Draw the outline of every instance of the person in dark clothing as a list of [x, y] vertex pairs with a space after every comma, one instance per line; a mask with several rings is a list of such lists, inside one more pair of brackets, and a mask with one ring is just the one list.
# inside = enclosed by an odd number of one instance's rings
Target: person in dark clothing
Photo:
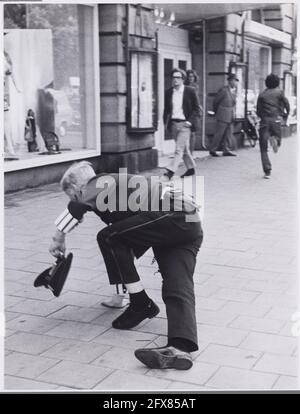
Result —
[[[197, 254], [200, 248], [203, 236], [197, 206], [192, 198], [167, 183], [160, 182], [159, 177], [149, 178], [124, 174], [96, 174], [88, 162], [80, 162], [69, 168], [62, 178], [61, 186], [70, 199], [68, 207], [56, 221], [57, 228], [49, 252], [56, 257], [65, 252], [65, 235], [81, 221], [86, 212], [93, 211], [108, 225], [98, 233], [97, 239], [106, 267], [110, 284], [124, 284], [129, 294], [130, 306], [117, 318], [111, 323], [114, 329], [132, 329], [145, 319], [155, 317], [159, 312], [159, 308], [147, 294], [143, 286], [133, 260], [142, 256], [151, 246], [163, 280], [162, 295], [166, 308], [168, 327], [168, 344], [161, 348], [136, 349], [135, 356], [149, 368], [163, 368], [188, 369], [193, 365], [190, 353], [198, 349], [193, 278]], [[132, 183], [143, 182], [137, 198]], [[119, 198], [122, 192], [124, 198]]]
[[280, 80], [278, 76], [274, 74], [271, 74], [266, 77], [265, 82], [266, 88], [263, 92], [259, 94], [257, 102], [257, 114], [261, 119], [260, 123], [259, 138], [262, 165], [264, 173], [264, 178], [269, 179], [271, 175], [272, 166], [268, 154], [268, 140], [276, 154], [281, 144], [281, 125], [284, 120], [285, 123], [290, 111], [290, 107], [288, 99], [285, 96], [283, 91], [279, 87]]
[[[186, 86], [189, 86], [194, 88], [197, 96], [199, 99], [199, 88], [198, 79], [199, 79], [198, 75], [196, 71], [192, 69], [190, 69], [186, 71], [186, 75], [187, 77], [185, 83]], [[195, 126], [195, 131], [191, 131], [190, 144], [190, 151], [192, 155], [195, 149], [197, 132], [201, 131], [201, 126], [200, 122], [201, 118], [199, 116], [198, 119], [198, 124], [196, 128]], [[199, 105], [200, 109], [200, 113], [202, 117], [203, 114], [203, 109], [201, 105]]]
[[233, 131], [233, 126], [235, 117], [236, 99], [236, 83], [239, 81], [235, 74], [231, 73], [227, 76], [228, 84], [220, 89], [219, 90], [216, 95], [213, 102], [213, 111], [215, 112], [216, 120], [215, 133], [209, 149], [210, 156], [216, 157], [220, 156], [216, 152], [220, 146], [223, 151], [223, 156], [236, 156], [236, 154], [231, 151]]

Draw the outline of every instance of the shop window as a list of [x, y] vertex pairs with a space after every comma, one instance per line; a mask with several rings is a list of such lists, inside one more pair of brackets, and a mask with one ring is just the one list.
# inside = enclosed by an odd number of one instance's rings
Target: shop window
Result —
[[79, 152], [90, 151], [99, 151], [99, 117], [97, 100], [98, 80], [96, 56], [97, 38], [94, 34], [96, 29], [95, 6], [68, 4], [5, 4], [4, 9], [4, 54], [5, 58], [4, 79], [4, 133], [5, 159], [29, 160], [36, 166], [43, 159], [42, 155], [50, 155], [54, 161], [63, 157], [76, 158]]
[[272, 56], [271, 47], [246, 39], [245, 43], [247, 52], [248, 68], [248, 80], [247, 103], [247, 107], [249, 111], [256, 111], [256, 106], [257, 100], [259, 93], [265, 89], [265, 80], [267, 76], [272, 70]]
[[290, 105], [290, 109], [289, 122], [291, 124], [296, 124], [297, 122], [297, 108], [296, 87], [296, 78], [291, 71], [284, 71], [283, 82], [283, 87], [285, 95], [289, 101]]

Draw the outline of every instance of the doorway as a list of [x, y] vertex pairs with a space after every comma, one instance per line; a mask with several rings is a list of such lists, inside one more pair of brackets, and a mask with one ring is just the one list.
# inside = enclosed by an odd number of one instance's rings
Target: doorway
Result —
[[155, 135], [155, 142], [160, 154], [165, 155], [174, 152], [175, 148], [175, 144], [173, 140], [166, 134], [163, 121], [164, 101], [165, 90], [169, 89], [172, 85], [170, 74], [174, 68], [179, 68], [185, 70], [185, 71], [191, 68], [191, 53], [183, 53], [181, 52], [177, 54], [173, 53], [166, 52], [160, 51], [159, 68], [159, 80], [160, 78], [159, 87], [159, 103], [158, 125], [158, 129]]
[[[189, 47], [188, 34], [186, 30], [170, 27], [159, 27], [158, 34], [159, 51], [158, 72], [158, 96], [159, 100], [158, 111], [158, 129], [155, 135], [155, 144], [160, 156], [169, 155], [175, 152], [175, 142], [166, 135], [163, 121], [164, 101], [165, 90], [171, 87], [171, 79], [170, 74], [173, 68], [179, 68], [185, 70], [191, 69], [191, 55]], [[176, 39], [176, 45], [174, 43]]]

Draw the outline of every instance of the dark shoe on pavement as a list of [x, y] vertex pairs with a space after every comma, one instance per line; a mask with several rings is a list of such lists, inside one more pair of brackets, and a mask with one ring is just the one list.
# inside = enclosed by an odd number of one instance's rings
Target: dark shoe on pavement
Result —
[[271, 177], [271, 173], [272, 172], [268, 171], [266, 172], [265, 173], [265, 174], [263, 178], [268, 179], [272, 178]]
[[226, 152], [223, 152], [223, 156], [236, 156], [238, 155], [229, 151]]
[[191, 368], [193, 364], [191, 355], [189, 353], [181, 351], [171, 346], [167, 347], [159, 348], [150, 348], [138, 349], [135, 351], [135, 355], [138, 360], [148, 367], [154, 369], [167, 369], [172, 368], [178, 370], [187, 370]]
[[164, 172], [163, 177], [165, 177], [169, 180], [173, 177], [174, 173], [174, 172], [168, 169], [167, 169], [165, 173]]
[[159, 307], [151, 300], [150, 300], [147, 306], [140, 310], [134, 310], [131, 304], [119, 317], [115, 319], [112, 323], [113, 328], [123, 330], [130, 329], [135, 327], [147, 318], [151, 319], [157, 315], [160, 311]]
[[216, 153], [218, 152], [212, 151], [210, 151], [209, 154], [213, 157], [218, 157], [220, 156]]
[[191, 176], [195, 174], [195, 169], [193, 168], [188, 169], [182, 176], [181, 174], [181, 178], [183, 178], [187, 176]]

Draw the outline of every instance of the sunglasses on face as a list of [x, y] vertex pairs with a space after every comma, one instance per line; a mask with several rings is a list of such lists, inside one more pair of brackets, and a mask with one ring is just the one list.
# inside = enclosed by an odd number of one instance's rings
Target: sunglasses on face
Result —
[[182, 79], [182, 76], [174, 76], [171, 78], [176, 79]]

